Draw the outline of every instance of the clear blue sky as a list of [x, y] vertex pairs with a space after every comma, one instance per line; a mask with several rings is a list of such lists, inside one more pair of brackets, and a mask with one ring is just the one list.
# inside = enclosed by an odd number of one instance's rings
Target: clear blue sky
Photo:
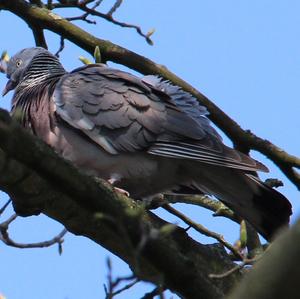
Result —
[[[209, 97], [245, 129], [250, 129], [259, 136], [266, 138], [293, 154], [300, 156], [299, 128], [300, 124], [299, 86], [300, 72], [300, 2], [296, 0], [278, 1], [265, 0], [239, 1], [207, 1], [189, 0], [183, 6], [181, 1], [137, 0], [126, 0], [116, 15], [119, 20], [138, 24], [146, 31], [154, 27], [156, 31], [153, 36], [154, 46], [149, 46], [133, 30], [119, 28], [102, 21], [96, 26], [82, 24], [98, 37], [110, 40], [165, 65]], [[0, 243], [0, 291], [9, 299], [29, 298], [34, 299], [79, 299], [83, 298], [96, 299], [104, 297], [103, 285], [106, 281], [106, 256], [112, 256], [114, 275], [129, 274], [128, 267], [118, 259], [86, 238], [78, 237], [68, 234], [65, 239], [63, 256], [59, 256], [57, 248], [26, 250], [9, 248]], [[18, 219], [10, 231], [13, 238], [20, 242], [40, 241], [51, 237], [60, 231], [61, 226], [45, 216], [39, 216], [26, 219]], [[12, 54], [22, 48], [34, 45], [32, 36], [26, 25], [16, 17], [6, 12], [1, 12], [1, 36], [0, 49], [6, 49]], [[199, 208], [186, 206], [182, 208], [196, 220], [212, 229], [225, 235], [232, 243], [238, 238], [238, 225], [227, 225], [227, 221], [211, 217], [211, 214]], [[300, 214], [300, 199], [295, 187], [289, 183], [274, 165], [259, 154], [253, 153], [253, 156], [265, 163], [272, 171], [265, 177], [280, 178], [286, 185], [279, 190], [292, 201], [294, 207], [293, 222]], [[69, 70], [81, 65], [77, 58], [80, 55], [89, 56], [80, 49], [67, 42], [66, 49], [61, 56], [63, 64]], [[151, 290], [151, 286], [142, 284], [118, 298], [139, 298], [146, 291]], [[48, 34], [51, 49], [54, 53], [58, 48], [60, 40], [53, 34]], [[8, 109], [11, 94], [0, 101], [0, 106]], [[6, 81], [4, 76], [0, 76], [0, 88], [4, 87]], [[6, 198], [5, 194], [0, 194], [0, 205], [4, 204]], [[110, 4], [114, 1], [103, 1]]]

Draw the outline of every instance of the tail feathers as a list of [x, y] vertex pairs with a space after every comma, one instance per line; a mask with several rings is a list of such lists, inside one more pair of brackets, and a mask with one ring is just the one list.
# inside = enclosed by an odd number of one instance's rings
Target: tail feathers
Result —
[[252, 201], [254, 211], [257, 211], [259, 220], [257, 224], [253, 222], [253, 226], [268, 240], [271, 240], [278, 231], [282, 228], [288, 226], [292, 209], [290, 202], [282, 194], [270, 187], [263, 183], [257, 178], [251, 175], [247, 175], [247, 177], [257, 184], [258, 192], [253, 193]]
[[279, 229], [288, 225], [292, 211], [290, 202], [280, 193], [266, 185], [254, 176], [243, 172], [226, 168], [218, 167], [214, 169], [210, 167], [209, 172], [205, 171], [198, 172], [198, 178], [196, 184], [202, 192], [209, 193], [215, 196], [242, 218], [248, 221], [266, 240], [270, 241]]

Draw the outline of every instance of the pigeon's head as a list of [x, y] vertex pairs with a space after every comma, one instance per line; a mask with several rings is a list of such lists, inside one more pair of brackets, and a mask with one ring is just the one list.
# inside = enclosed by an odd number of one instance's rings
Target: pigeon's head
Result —
[[9, 61], [7, 65], [6, 74], [8, 79], [9, 79], [2, 93], [2, 96], [6, 95], [9, 91], [15, 89], [15, 88], [22, 80], [23, 79], [27, 69], [31, 62], [36, 56], [46, 52], [46, 53], [51, 54], [45, 49], [40, 47], [36, 47], [34, 48], [26, 48], [20, 51], [12, 57]]

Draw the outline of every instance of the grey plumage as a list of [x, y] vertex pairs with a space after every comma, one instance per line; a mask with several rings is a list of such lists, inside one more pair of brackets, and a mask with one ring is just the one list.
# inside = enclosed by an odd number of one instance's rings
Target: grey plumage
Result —
[[115, 182], [115, 186], [126, 189], [133, 198], [143, 198], [160, 192], [164, 192], [183, 185], [195, 188], [201, 192], [214, 195], [255, 226], [262, 235], [269, 240], [278, 228], [288, 224], [291, 211], [290, 203], [283, 195], [265, 185], [254, 176], [254, 171], [268, 171], [264, 165], [239, 152], [224, 145], [219, 135], [206, 118], [207, 110], [190, 95], [179, 88], [155, 76], [146, 76], [140, 79], [128, 73], [99, 64], [85, 66], [68, 73], [63, 68], [56, 57], [43, 48], [29, 48], [17, 53], [9, 62], [7, 72], [9, 80], [4, 92], [15, 89], [12, 104], [12, 114], [19, 108], [23, 111], [22, 124], [54, 148], [60, 154], [86, 172]]

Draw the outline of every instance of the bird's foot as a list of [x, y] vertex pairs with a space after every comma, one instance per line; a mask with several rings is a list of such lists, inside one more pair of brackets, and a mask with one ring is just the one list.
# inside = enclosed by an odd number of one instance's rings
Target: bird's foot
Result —
[[120, 192], [119, 193], [128, 197], [130, 196], [129, 192], [121, 188], [115, 187], [113, 185], [113, 187], [116, 192]]
[[114, 186], [114, 185], [118, 180], [114, 178], [110, 178], [109, 180], [108, 178], [108, 181], [112, 186], [116, 192], [120, 192], [119, 193], [128, 197], [130, 196], [129, 192], [121, 188], [117, 187]]

